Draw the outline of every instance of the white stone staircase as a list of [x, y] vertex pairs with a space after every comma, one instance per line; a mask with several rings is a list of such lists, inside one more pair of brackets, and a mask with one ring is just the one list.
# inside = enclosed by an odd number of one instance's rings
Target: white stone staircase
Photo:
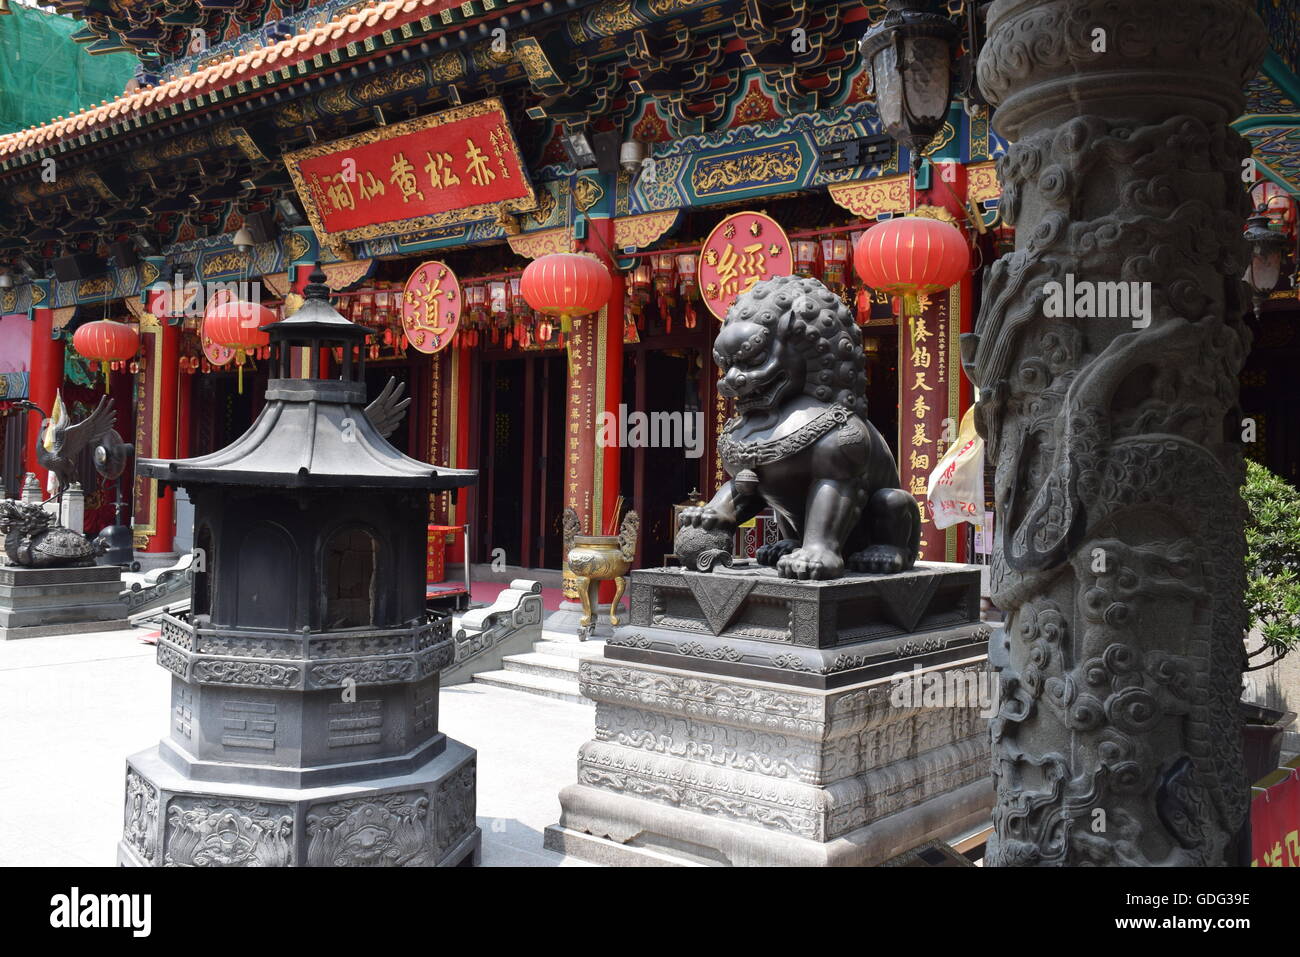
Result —
[[503, 670], [477, 673], [472, 677], [475, 682], [570, 702], [591, 705], [591, 701], [580, 694], [578, 679], [579, 664], [583, 658], [600, 656], [603, 652], [604, 641], [598, 640], [580, 642], [573, 635], [543, 630], [542, 639], [534, 642], [532, 652], [505, 656], [502, 660]]

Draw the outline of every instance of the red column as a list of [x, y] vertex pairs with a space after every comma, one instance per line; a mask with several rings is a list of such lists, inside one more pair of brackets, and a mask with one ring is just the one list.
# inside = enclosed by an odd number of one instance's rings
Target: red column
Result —
[[[624, 310], [624, 276], [608, 258], [607, 251], [613, 248], [613, 218], [591, 220], [590, 232], [596, 236], [587, 240], [587, 252], [597, 252], [606, 263], [613, 277], [610, 297], [600, 317], [604, 324], [603, 343], [596, 343], [604, 352], [598, 355], [597, 384], [604, 386], [598, 398], [600, 405], [598, 410], [617, 415], [622, 396]], [[599, 518], [598, 533], [603, 534], [615, 518], [614, 509], [620, 488], [621, 449], [615, 444], [597, 450], [600, 457], [597, 495], [595, 501], [595, 511]]]
[[[473, 366], [470, 346], [459, 346], [454, 357], [451, 400], [455, 408], [454, 468], [470, 468], [471, 407], [470, 398], [471, 377]], [[465, 487], [456, 491], [456, 506], [453, 524], [464, 524], [471, 521], [470, 502], [471, 488]], [[458, 547], [462, 561], [469, 561], [463, 550], [463, 535]], [[471, 529], [471, 534], [484, 534], [485, 530]]]
[[191, 434], [193, 383], [193, 375], [179, 374], [177, 378], [177, 420], [175, 454], [176, 458], [188, 458], [191, 454]]
[[[614, 511], [620, 487], [621, 450], [615, 443], [600, 449], [596, 444], [597, 424], [601, 411], [617, 415], [622, 393], [624, 305], [625, 286], [622, 275], [608, 255], [614, 244], [612, 218], [590, 218], [584, 250], [603, 259], [613, 278], [609, 300], [598, 314], [575, 321], [569, 362], [570, 370], [567, 447], [572, 454], [573, 422], [578, 422], [579, 451], [577, 495], [573, 494], [574, 461], [570, 453], [566, 483], [566, 504], [574, 506], [586, 531], [605, 535], [615, 518]], [[603, 582], [600, 591], [600, 602], [609, 602], [613, 599], [614, 582]]]
[[[177, 438], [178, 410], [180, 402], [179, 387], [180, 328], [163, 323], [160, 334], [154, 338], [154, 347], [144, 374], [152, 376], [157, 390], [152, 392], [144, 411], [157, 422], [156, 442], [152, 458], [169, 459], [177, 457]], [[155, 529], [143, 550], [147, 552], [171, 552], [173, 548], [175, 503], [173, 489], [158, 487], [158, 493]], [[153, 402], [157, 403], [156, 411], [149, 406]]]
[[[53, 324], [53, 310], [38, 308], [33, 310], [34, 326], [32, 330], [29, 384], [29, 400], [48, 414], [52, 411], [56, 393], [62, 383], [64, 360], [64, 340], [52, 338]], [[25, 469], [35, 474], [44, 495], [48, 472], [38, 464], [36, 456], [37, 443], [41, 440], [40, 429], [41, 416], [34, 412], [29, 414], [27, 453], [25, 459]]]

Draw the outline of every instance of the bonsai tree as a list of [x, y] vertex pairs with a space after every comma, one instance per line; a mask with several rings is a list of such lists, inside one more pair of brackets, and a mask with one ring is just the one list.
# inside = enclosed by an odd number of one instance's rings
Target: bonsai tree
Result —
[[1256, 462], [1247, 461], [1247, 480], [1241, 491], [1249, 513], [1246, 525], [1246, 601], [1251, 635], [1258, 629], [1263, 644], [1248, 653], [1250, 671], [1268, 667], [1300, 644], [1300, 493], [1286, 481]]

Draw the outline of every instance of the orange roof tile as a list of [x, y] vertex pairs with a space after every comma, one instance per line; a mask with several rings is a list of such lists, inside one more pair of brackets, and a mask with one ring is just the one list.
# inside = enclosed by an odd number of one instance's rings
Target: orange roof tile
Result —
[[355, 42], [426, 16], [430, 16], [457, 5], [457, 0], [380, 0], [364, 10], [351, 13], [337, 20], [305, 31], [271, 46], [228, 57], [195, 73], [123, 95], [111, 102], [84, 109], [73, 116], [57, 118], [41, 126], [0, 136], [0, 161], [30, 151], [43, 145], [96, 129], [122, 118], [184, 100], [190, 95], [232, 85], [237, 77], [254, 76], [276, 70]]

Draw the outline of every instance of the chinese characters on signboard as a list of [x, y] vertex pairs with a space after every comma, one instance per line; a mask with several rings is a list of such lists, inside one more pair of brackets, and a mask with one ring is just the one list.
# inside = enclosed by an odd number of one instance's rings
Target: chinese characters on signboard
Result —
[[931, 472], [957, 436], [960, 418], [958, 374], [956, 370], [957, 353], [953, 346], [959, 325], [960, 289], [959, 285], [931, 297], [919, 314], [900, 318], [900, 348], [899, 361], [900, 387], [899, 468], [902, 487], [918, 499], [921, 516], [921, 559], [927, 561], [956, 560], [949, 553], [949, 539], [955, 549], [955, 533], [936, 530], [926, 499], [927, 484]]
[[349, 240], [414, 231], [492, 215], [496, 209], [523, 210], [535, 208], [535, 197], [500, 100], [491, 99], [286, 154], [285, 161], [318, 236]]
[[425, 262], [413, 272], [404, 287], [402, 303], [402, 322], [407, 340], [416, 350], [428, 354], [436, 353], [447, 346], [456, 332], [462, 308], [461, 289], [457, 278], [450, 268], [440, 262]]
[[793, 256], [789, 241], [783, 229], [771, 218], [760, 213], [744, 212], [725, 217], [712, 231], [702, 249], [698, 272], [701, 296], [712, 313], [721, 320], [737, 297], [756, 282], [776, 276], [787, 276], [793, 273]]

